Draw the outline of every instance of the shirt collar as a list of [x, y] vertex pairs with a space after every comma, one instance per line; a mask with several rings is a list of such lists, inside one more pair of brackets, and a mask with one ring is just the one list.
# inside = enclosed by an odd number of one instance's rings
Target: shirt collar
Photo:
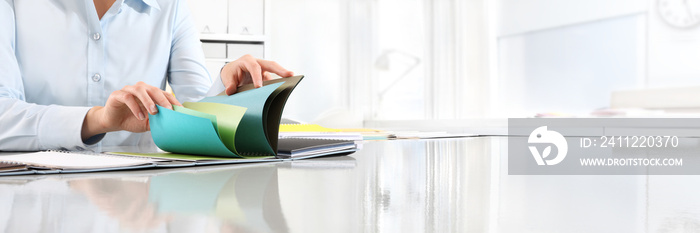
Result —
[[144, 3], [150, 7], [154, 8], [155, 9], [160, 10], [160, 7], [158, 3], [157, 4], [157, 0], [142, 0]]

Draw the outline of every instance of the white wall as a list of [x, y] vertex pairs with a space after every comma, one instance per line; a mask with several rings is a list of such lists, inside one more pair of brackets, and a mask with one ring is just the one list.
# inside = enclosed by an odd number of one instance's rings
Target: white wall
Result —
[[496, 16], [499, 23], [497, 30], [498, 36], [518, 34], [531, 31], [546, 29], [569, 25], [636, 13], [642, 13], [646, 11], [648, 3], [647, 0], [530, 0], [526, 1], [516, 0], [497, 0], [497, 5]]
[[643, 60], [637, 59], [644, 56], [644, 50], [640, 51], [640, 44], [644, 45], [644, 40], [639, 38], [640, 31], [644, 31], [644, 16], [636, 15], [553, 29], [506, 37], [499, 40], [499, 72], [500, 114], [510, 116], [532, 116], [538, 113], [558, 112], [577, 115], [586, 114], [595, 109], [609, 107], [611, 92], [615, 90], [636, 88], [643, 78]]
[[611, 91], [643, 87], [646, 81], [647, 51], [647, 10], [649, 1], [629, 0], [536, 0], [527, 1], [501, 0], [496, 2], [493, 14], [496, 19], [495, 38], [498, 52], [493, 54], [498, 60], [492, 91], [494, 107], [491, 115], [496, 117], [513, 116], [531, 116], [537, 113], [561, 112], [566, 114], [585, 115], [595, 109], [609, 107]]
[[270, 38], [269, 59], [276, 61], [286, 68], [298, 74], [305, 75], [304, 79], [292, 94], [285, 108], [284, 117], [309, 122], [314, 120], [325, 112], [343, 105], [342, 98], [344, 98], [341, 83], [344, 77], [345, 51], [345, 30], [341, 12], [342, 0], [282, 0], [280, 1], [270, 1], [269, 12], [269, 31]]

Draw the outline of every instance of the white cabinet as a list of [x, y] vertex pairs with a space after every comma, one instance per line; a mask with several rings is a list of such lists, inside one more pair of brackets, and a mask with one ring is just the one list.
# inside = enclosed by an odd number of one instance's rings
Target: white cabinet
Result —
[[264, 0], [230, 0], [228, 7], [229, 11], [228, 24], [228, 33], [236, 35], [264, 35]]
[[228, 43], [227, 46], [227, 58], [234, 60], [239, 58], [247, 54], [249, 54], [255, 57], [262, 58], [264, 57], [264, 44], [246, 44], [232, 43]]
[[[224, 34], [228, 32], [228, 17], [229, 13], [227, 10], [229, 5], [228, 0], [187, 0], [188, 5], [192, 14], [198, 32], [205, 34]], [[233, 1], [237, 0], [230, 0]]]
[[216, 78], [223, 66], [227, 63], [248, 54], [258, 58], [264, 58], [264, 44], [255, 42], [253, 43], [232, 42], [228, 43], [220, 41], [215, 42], [203, 42], [202, 46], [206, 59], [206, 67], [212, 78]]
[[209, 59], [226, 59], [227, 57], [227, 48], [225, 43], [221, 43], [203, 42], [202, 45], [205, 57]]
[[216, 77], [221, 68], [227, 63], [239, 58], [247, 53], [259, 58], [264, 58], [268, 40], [265, 29], [266, 25], [266, 19], [265, 8], [270, 0], [187, 0], [194, 20], [197, 28], [200, 34], [200, 38], [206, 59], [206, 66], [212, 77]]

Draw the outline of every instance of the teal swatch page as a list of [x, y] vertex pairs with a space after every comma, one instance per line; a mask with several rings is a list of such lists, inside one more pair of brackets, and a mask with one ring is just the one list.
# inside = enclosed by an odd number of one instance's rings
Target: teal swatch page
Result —
[[182, 107], [176, 106], [171, 110], [158, 106], [159, 114], [149, 116], [150, 123], [153, 139], [158, 147], [166, 151], [179, 154], [185, 154], [243, 158], [262, 158], [273, 157], [277, 155], [277, 142], [279, 130], [279, 124], [284, 106], [292, 90], [296, 87], [303, 76], [292, 77], [265, 81], [263, 87], [255, 88], [250, 84], [239, 87], [237, 93], [231, 96], [223, 95], [205, 98], [198, 102], [185, 102]]
[[[302, 76], [295, 76], [293, 77], [269, 80], [263, 83], [264, 87], [269, 86], [277, 86], [264, 102], [262, 113], [262, 119], [256, 122], [262, 122], [262, 129], [269, 146], [261, 146], [257, 148], [251, 147], [245, 149], [257, 149], [253, 151], [246, 150], [247, 155], [255, 155], [266, 154], [270, 151], [277, 152], [278, 139], [280, 122], [284, 107], [291, 93], [304, 77]], [[243, 106], [251, 106], [252, 103], [238, 98], [245, 98], [244, 93], [253, 94], [248, 92], [259, 92], [261, 88], [256, 88], [251, 84], [241, 86], [237, 89], [237, 93], [231, 96], [222, 93], [215, 97], [206, 98], [201, 101], [208, 101], [225, 103], [244, 104], [249, 104]], [[257, 111], [248, 111], [245, 116], [257, 117]], [[263, 134], [259, 134], [257, 138], [261, 138]], [[248, 143], [245, 141], [241, 140], [240, 143]], [[261, 101], [254, 104], [258, 106]], [[251, 127], [250, 130], [258, 130]], [[255, 128], [259, 127], [261, 125], [256, 125]], [[263, 91], [267, 93], [269, 89]], [[263, 142], [261, 140], [256, 142]]]
[[205, 113], [186, 108], [187, 107], [182, 107], [175, 105], [173, 105], [173, 110], [177, 112], [184, 113], [190, 115], [208, 119], [211, 121], [214, 126], [214, 128], [218, 128], [217, 120], [215, 115]]
[[242, 154], [236, 149], [235, 142], [235, 135], [237, 134], [239, 126], [244, 115], [247, 110], [246, 108], [238, 106], [215, 103], [197, 102], [187, 102], [183, 104], [189, 110], [197, 112], [209, 114], [215, 116], [216, 121], [212, 121], [217, 131], [219, 137], [223, 143], [229, 150], [238, 155]]
[[[153, 139], [156, 145], [163, 150], [168, 151], [189, 154], [194, 154], [231, 157], [241, 157], [234, 150], [228, 149], [234, 145], [232, 141], [228, 147], [222, 139], [219, 132], [215, 126], [222, 126], [209, 118], [192, 115], [157, 106], [159, 111], [156, 115], [149, 115], [149, 122]], [[221, 104], [219, 107], [224, 109], [228, 108], [228, 112], [239, 111], [238, 116], [229, 116], [232, 118], [240, 120], [245, 112], [245, 108], [234, 106], [230, 106]], [[227, 129], [221, 131], [231, 131]], [[176, 108], [181, 111], [183, 110]]]
[[199, 102], [210, 102], [217, 103], [240, 106], [244, 107], [248, 109], [242, 119], [237, 133], [246, 137], [237, 137], [235, 140], [236, 147], [240, 149], [242, 155], [251, 156], [272, 156], [276, 155], [276, 150], [274, 150], [267, 137], [264, 125], [264, 119], [266, 119], [265, 104], [276, 89], [280, 87], [283, 83], [274, 83], [276, 84], [267, 85], [256, 89], [238, 93], [230, 96], [215, 96], [205, 98]]

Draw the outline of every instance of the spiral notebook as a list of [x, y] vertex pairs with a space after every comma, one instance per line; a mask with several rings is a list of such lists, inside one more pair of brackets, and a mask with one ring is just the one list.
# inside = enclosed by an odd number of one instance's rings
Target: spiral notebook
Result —
[[91, 153], [83, 153], [63, 151], [44, 151], [38, 152], [12, 155], [0, 156], [0, 164], [15, 165], [15, 169], [21, 169], [21, 167], [35, 169], [56, 170], [60, 170], [64, 172], [77, 171], [85, 172], [90, 171], [119, 170], [123, 170], [133, 168], [142, 168], [155, 166], [155, 160], [148, 158], [103, 154]]
[[27, 165], [23, 163], [11, 162], [6, 162], [0, 161], [0, 173], [5, 172], [9, 172], [24, 171], [28, 169]]

